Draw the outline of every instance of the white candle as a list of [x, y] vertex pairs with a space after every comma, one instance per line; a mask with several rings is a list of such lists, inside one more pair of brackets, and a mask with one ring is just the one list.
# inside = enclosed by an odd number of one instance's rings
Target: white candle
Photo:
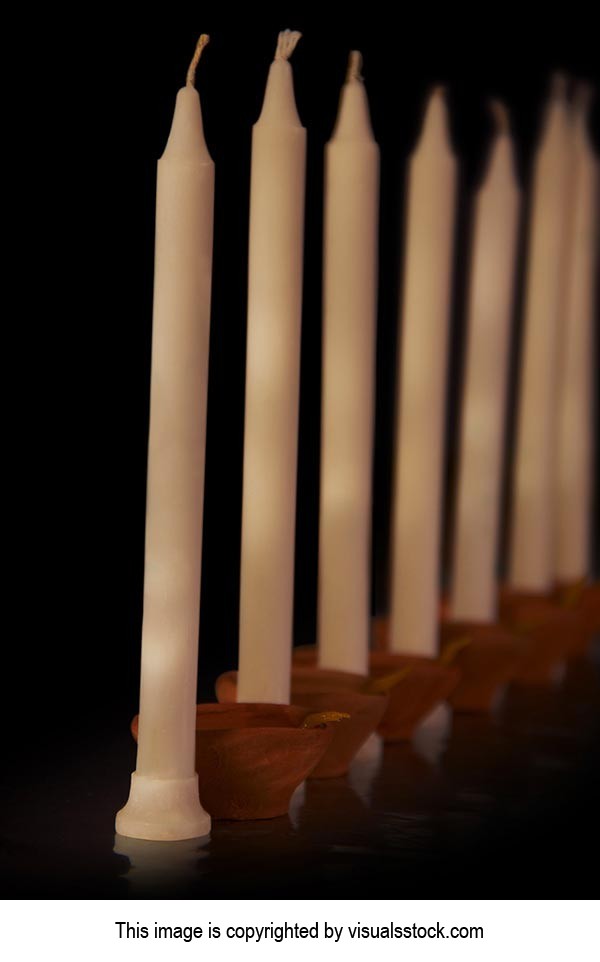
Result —
[[571, 197], [571, 221], [566, 262], [567, 272], [565, 304], [561, 327], [558, 416], [558, 442], [556, 456], [556, 508], [557, 532], [554, 573], [559, 582], [578, 581], [589, 573], [590, 555], [593, 429], [593, 392], [592, 373], [594, 312], [596, 235], [596, 218], [598, 198], [598, 164], [589, 140], [587, 128], [589, 101], [589, 90], [581, 87], [576, 96], [572, 131], [573, 141], [573, 193]]
[[306, 134], [296, 111], [291, 67], [288, 60], [301, 34], [287, 30], [279, 35], [276, 55], [269, 72], [262, 112], [253, 130], [250, 205], [248, 307], [243, 494], [238, 702], [289, 703], [292, 636], [300, 337], [301, 318]]
[[504, 439], [512, 308], [514, 291], [515, 260], [520, 192], [515, 178], [513, 148], [505, 108], [499, 103], [494, 105], [497, 129], [484, 180], [476, 195], [468, 298], [466, 363], [459, 448], [457, 498], [454, 525], [450, 606], [452, 617], [459, 620], [494, 621], [497, 616], [497, 570], [503, 445]]
[[370, 565], [375, 353], [378, 255], [379, 149], [373, 137], [365, 88], [360, 76], [361, 54], [352, 52], [347, 80], [342, 89], [337, 123], [325, 154], [323, 353], [318, 622], [319, 663], [321, 667], [367, 674], [370, 625]]
[[183, 839], [207, 834], [211, 821], [200, 805], [195, 767], [195, 727], [206, 416], [213, 228], [214, 166], [205, 144], [199, 96], [194, 87], [195, 66], [208, 37], [201, 37], [184, 87], [178, 93], [170, 136], [157, 170], [155, 273], [146, 523], [146, 539], [139, 731], [137, 761], [128, 802], [116, 817], [117, 833], [147, 839]]
[[518, 590], [547, 591], [552, 586], [554, 573], [555, 505], [553, 480], [556, 437], [559, 316], [563, 299], [564, 266], [567, 250], [566, 236], [571, 138], [564, 84], [557, 79], [547, 111], [540, 145], [535, 158], [524, 311], [524, 332], [521, 361], [511, 519], [511, 536], [508, 580], [511, 587]]
[[439, 561], [448, 337], [455, 200], [456, 163], [449, 143], [447, 110], [442, 89], [434, 90], [427, 106], [421, 139], [409, 162], [405, 251], [405, 270], [401, 314], [401, 347], [399, 353], [393, 523], [390, 650], [432, 656], [437, 654], [438, 627]]

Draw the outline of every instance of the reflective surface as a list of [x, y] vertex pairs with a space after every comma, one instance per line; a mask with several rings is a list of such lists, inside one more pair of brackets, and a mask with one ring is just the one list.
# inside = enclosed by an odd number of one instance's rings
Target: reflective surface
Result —
[[3, 894], [9, 897], [106, 898], [190, 896], [195, 897], [392, 897], [557, 897], [585, 894], [581, 862], [599, 855], [600, 791], [597, 778], [600, 738], [600, 646], [586, 659], [570, 663], [553, 689], [509, 688], [492, 717], [454, 716], [443, 707], [411, 743], [384, 747], [375, 735], [364, 747], [347, 778], [307, 782], [296, 791], [288, 817], [263, 822], [215, 822], [211, 838], [177, 843], [154, 843], [114, 837], [114, 815], [127, 793], [130, 772], [135, 763], [135, 747], [125, 726], [114, 735], [83, 730], [40, 758], [31, 757], [3, 794], [0, 832]]

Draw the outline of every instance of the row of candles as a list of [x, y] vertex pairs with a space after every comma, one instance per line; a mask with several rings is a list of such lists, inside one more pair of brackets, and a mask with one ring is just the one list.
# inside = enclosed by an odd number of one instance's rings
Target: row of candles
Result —
[[[210, 823], [199, 802], [194, 752], [215, 169], [206, 146], [194, 73], [207, 38], [202, 36], [177, 101], [167, 147], [158, 164], [155, 273], [141, 684], [137, 766], [127, 806], [117, 815], [117, 832], [145, 839], [206, 834]], [[508, 583], [518, 590], [545, 592], [557, 582], [576, 582], [588, 575], [592, 444], [592, 337], [596, 163], [587, 135], [587, 102], [584, 92], [569, 104], [562, 80], [555, 80], [535, 160], [528, 240]], [[252, 134], [238, 702], [288, 704], [290, 699], [306, 135], [296, 111], [290, 56], [301, 35], [283, 31], [269, 72], [263, 107]], [[369, 674], [371, 521], [378, 254], [379, 150], [373, 135], [359, 52], [352, 52], [333, 135], [325, 150], [323, 371], [319, 552], [318, 663], [322, 668]], [[434, 657], [439, 646], [439, 568], [446, 383], [457, 165], [449, 140], [444, 90], [434, 89], [427, 102], [420, 139], [409, 161], [397, 402], [389, 649]], [[521, 195], [513, 168], [513, 147], [506, 108], [494, 102], [496, 128], [484, 180], [476, 196], [469, 283], [468, 324], [450, 607], [453, 618], [482, 622], [496, 621], [500, 488]], [[165, 835], [160, 822], [174, 814], [184, 826]]]

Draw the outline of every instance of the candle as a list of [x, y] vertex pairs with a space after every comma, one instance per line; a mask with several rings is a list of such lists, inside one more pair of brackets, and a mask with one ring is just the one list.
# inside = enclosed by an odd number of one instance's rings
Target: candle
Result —
[[370, 562], [375, 349], [378, 257], [379, 149], [372, 135], [366, 91], [360, 75], [361, 57], [358, 52], [351, 53], [348, 74], [342, 90], [337, 124], [325, 152], [323, 355], [318, 622], [319, 666], [367, 674], [370, 625]]
[[156, 205], [156, 243], [146, 523], [146, 538], [139, 730], [136, 772], [132, 775], [129, 801], [116, 817], [118, 834], [146, 839], [173, 840], [205, 835], [210, 830], [210, 819], [200, 804], [195, 766], [195, 726], [205, 444], [213, 227], [214, 167], [204, 140], [200, 100], [194, 85], [196, 63], [209, 37], [201, 36], [184, 86], [178, 93], [169, 141], [158, 165]]
[[476, 195], [468, 298], [466, 367], [459, 448], [457, 500], [454, 527], [450, 604], [452, 617], [458, 620], [491, 622], [497, 618], [497, 562], [503, 449], [516, 246], [520, 192], [515, 179], [513, 149], [505, 107], [496, 102], [493, 106], [497, 127], [484, 181]]
[[521, 363], [511, 517], [511, 533], [508, 580], [513, 589], [545, 592], [553, 586], [554, 520], [555, 501], [553, 480], [556, 436], [559, 317], [562, 303], [564, 266], [567, 250], [566, 236], [571, 137], [563, 80], [556, 78], [534, 164], [533, 187], [524, 308], [524, 334]]
[[393, 523], [390, 650], [433, 656], [437, 653], [440, 533], [448, 334], [450, 306], [456, 167], [448, 136], [448, 116], [442, 89], [435, 90], [429, 99], [420, 141], [408, 164], [408, 203], [405, 239], [405, 271], [401, 311], [402, 327], [399, 356]]
[[562, 582], [576, 581], [585, 577], [589, 570], [589, 542], [592, 525], [591, 508], [591, 489], [593, 434], [592, 374], [594, 309], [596, 220], [598, 193], [598, 165], [589, 140], [587, 126], [590, 91], [582, 86], [576, 94], [572, 132], [573, 142], [573, 195], [571, 201], [571, 222], [566, 263], [567, 273], [565, 305], [561, 328], [558, 416], [558, 439], [556, 459], [556, 507], [557, 533], [554, 572], [556, 579]]
[[289, 703], [292, 635], [298, 414], [306, 136], [296, 110], [291, 67], [288, 60], [300, 37], [298, 32], [284, 31], [279, 36], [275, 58], [270, 68], [262, 111], [253, 129], [250, 206], [248, 308], [241, 568], [238, 702]]

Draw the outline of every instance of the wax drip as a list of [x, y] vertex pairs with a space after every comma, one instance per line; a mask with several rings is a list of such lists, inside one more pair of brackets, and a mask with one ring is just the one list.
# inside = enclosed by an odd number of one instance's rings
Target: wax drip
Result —
[[302, 35], [300, 32], [287, 29], [279, 33], [274, 61], [283, 60], [288, 61]]
[[347, 82], [356, 81], [362, 81], [363, 79], [361, 71], [362, 69], [362, 54], [358, 51], [350, 51], [346, 79]]
[[188, 69], [186, 77], [186, 86], [191, 87], [195, 87], [195, 81], [196, 69], [203, 50], [208, 43], [210, 38], [208, 34], [202, 34], [198, 39], [194, 54]]
[[494, 99], [489, 102], [489, 109], [495, 124], [497, 134], [508, 134], [510, 131], [510, 119], [508, 111], [505, 104], [502, 101]]

